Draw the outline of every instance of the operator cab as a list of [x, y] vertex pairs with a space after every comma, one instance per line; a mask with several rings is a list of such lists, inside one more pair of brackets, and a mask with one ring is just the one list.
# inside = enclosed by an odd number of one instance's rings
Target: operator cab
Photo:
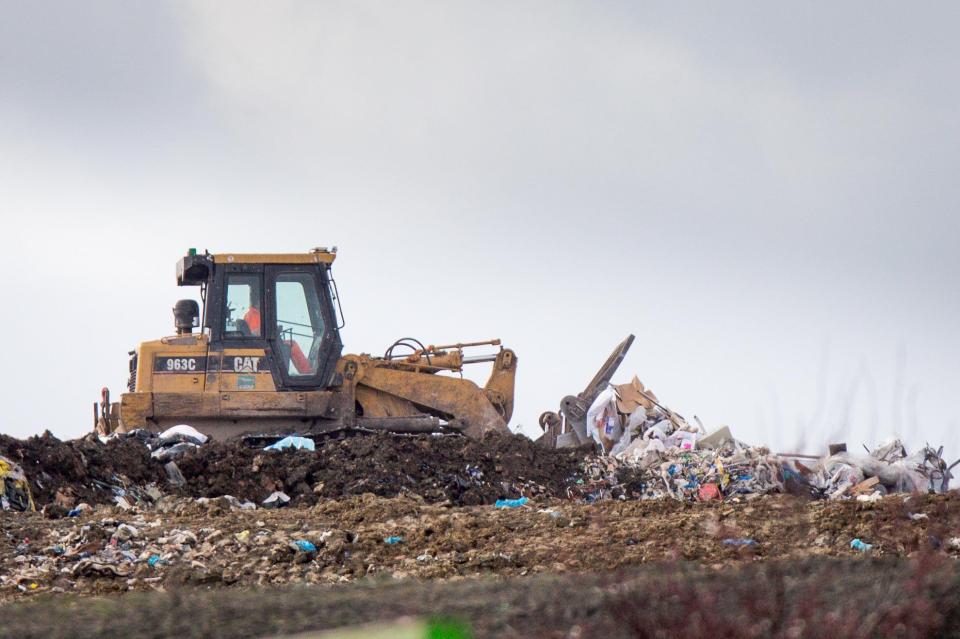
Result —
[[[269, 366], [277, 389], [321, 388], [329, 385], [342, 349], [339, 330], [343, 326], [336, 286], [330, 270], [337, 253], [335, 249], [317, 249], [305, 254], [198, 254], [193, 250], [177, 263], [177, 281], [179, 286], [200, 286], [203, 303], [201, 326], [208, 337], [211, 355], [223, 351], [256, 353], [263, 351], [264, 357], [250, 357], [249, 366], [262, 373], [261, 366]], [[177, 303], [182, 313], [177, 318], [178, 332], [185, 329], [188, 322], [183, 304]]]

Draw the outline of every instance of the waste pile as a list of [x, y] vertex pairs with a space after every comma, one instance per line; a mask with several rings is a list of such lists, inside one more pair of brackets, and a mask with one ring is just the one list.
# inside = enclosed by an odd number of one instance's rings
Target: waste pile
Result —
[[951, 471], [960, 461], [948, 466], [942, 456], [944, 450], [926, 447], [909, 456], [901, 440], [892, 439], [864, 455], [850, 455], [844, 450], [807, 464], [799, 456], [774, 454], [766, 447], [749, 445], [734, 438], [727, 426], [708, 434], [700, 423], [693, 425], [661, 403], [635, 376], [629, 384], [613, 385], [600, 393], [587, 412], [587, 431], [606, 456], [585, 459], [583, 474], [590, 479], [579, 486], [579, 493], [588, 501], [613, 497], [649, 499], [671, 498], [689, 501], [721, 500], [727, 498], [752, 498], [771, 493], [805, 494], [813, 497], [875, 499], [893, 492], [944, 492], [948, 490]]
[[823, 459], [814, 472], [809, 475], [810, 482], [831, 498], [854, 497], [863, 500], [895, 492], [947, 492], [952, 475], [951, 470], [958, 462], [948, 466], [942, 457], [943, 449], [934, 449], [928, 446], [910, 455], [900, 440], [892, 439], [863, 455], [852, 455], [842, 451]]

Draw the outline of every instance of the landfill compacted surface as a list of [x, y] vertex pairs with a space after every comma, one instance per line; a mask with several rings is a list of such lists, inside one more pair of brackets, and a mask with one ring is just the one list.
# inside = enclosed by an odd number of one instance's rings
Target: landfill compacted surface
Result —
[[[22, 440], [0, 437], [0, 453], [19, 464], [29, 479], [37, 512], [0, 513], [0, 599], [4, 616], [0, 636], [35, 637], [127, 636], [268, 636], [411, 618], [452, 617], [472, 636], [928, 637], [959, 632], [960, 493], [904, 493], [866, 499], [813, 499], [810, 493], [735, 495], [695, 502], [672, 499], [640, 499], [629, 471], [585, 449], [544, 450], [521, 437], [491, 437], [479, 442], [455, 437], [362, 437], [321, 443], [315, 451], [265, 451], [234, 443], [211, 443], [176, 458], [180, 476], [176, 482], [135, 436], [102, 443], [93, 437], [64, 443], [48, 435]], [[266, 509], [261, 502], [279, 490], [291, 497], [283, 508]]]

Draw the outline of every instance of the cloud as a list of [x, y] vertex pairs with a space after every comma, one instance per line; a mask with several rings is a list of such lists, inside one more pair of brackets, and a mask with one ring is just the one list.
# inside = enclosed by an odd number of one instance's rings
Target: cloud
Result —
[[[31, 264], [30, 275], [14, 284], [32, 313], [4, 324], [21, 335], [97, 335], [97, 342], [63, 352], [63, 338], [23, 341], [11, 354], [32, 371], [8, 381], [27, 406], [43, 405], [44, 389], [28, 382], [47, 370], [40, 360], [63, 357], [56, 388], [67, 388], [59, 405], [21, 414], [22, 432], [32, 432], [38, 419], [73, 435], [103, 380], [120, 387], [127, 348], [169, 330], [173, 262], [189, 245], [214, 250], [290, 251], [336, 242], [342, 250], [336, 267], [348, 318], [347, 350], [378, 352], [402, 333], [437, 342], [500, 336], [520, 358], [516, 421], [532, 429], [538, 413], [578, 390], [627, 331], [639, 336], [622, 372], [636, 372], [673, 406], [713, 424], [730, 422], [740, 437], [787, 446], [803, 423], [811, 446], [837, 429], [864, 438], [898, 426], [891, 406], [899, 343], [910, 354], [902, 378], [901, 423], [915, 405], [921, 424], [948, 424], [960, 352], [953, 325], [960, 299], [950, 293], [958, 266], [960, 188], [951, 173], [960, 153], [956, 86], [948, 82], [958, 46], [951, 32], [953, 5], [904, 8], [894, 4], [685, 6], [674, 3], [564, 3], [179, 2], [147, 7], [99, 2], [84, 8], [20, 6], [0, 28], [0, 203], [15, 220], [3, 257], [9, 270]], [[829, 368], [818, 366], [825, 337], [830, 344]]]

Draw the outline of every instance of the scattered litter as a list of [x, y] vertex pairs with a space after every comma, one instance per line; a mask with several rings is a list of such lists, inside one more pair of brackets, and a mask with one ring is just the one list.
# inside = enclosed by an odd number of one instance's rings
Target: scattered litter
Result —
[[198, 448], [196, 444], [185, 442], [180, 442], [170, 445], [161, 447], [155, 450], [151, 453], [151, 457], [161, 462], [167, 462], [185, 453]]
[[114, 537], [120, 541], [125, 541], [139, 536], [139, 531], [133, 526], [126, 524], [120, 524], [115, 532]]
[[528, 501], [528, 497], [521, 497], [517, 499], [498, 499], [495, 504], [495, 508], [516, 508], [525, 505]]
[[162, 445], [167, 445], [175, 443], [184, 442], [200, 445], [205, 444], [208, 440], [208, 436], [198, 431], [194, 428], [188, 425], [176, 425], [166, 430], [158, 436]]
[[288, 436], [264, 448], [264, 450], [282, 450], [287, 448], [298, 449], [305, 449], [311, 451], [315, 451], [315, 444], [313, 439], [305, 437], [293, 436]]
[[725, 443], [734, 441], [730, 428], [727, 426], [723, 426], [709, 435], [706, 436], [700, 439], [697, 446], [702, 449], [717, 449]]
[[80, 503], [75, 507], [68, 512], [68, 517], [76, 517], [86, 512], [88, 512], [93, 509], [89, 504], [85, 503]]
[[718, 500], [722, 500], [723, 496], [718, 485], [714, 483], [708, 483], [701, 485], [698, 491], [698, 499], [701, 501]]
[[853, 549], [864, 552], [872, 549], [874, 545], [867, 543], [863, 542], [860, 538], [856, 538], [851, 541], [850, 546]]
[[316, 546], [311, 542], [307, 540], [301, 539], [295, 541], [295, 544], [300, 551], [309, 553], [318, 551], [317, 550]]
[[122, 436], [141, 440], [151, 452], [151, 457], [162, 463], [166, 463], [186, 453], [194, 450], [206, 443], [210, 438], [192, 427], [184, 424], [171, 427], [159, 434], [140, 428]]
[[758, 544], [754, 539], [748, 538], [728, 538], [723, 540], [723, 545], [738, 546], [754, 546]]
[[175, 486], [181, 486], [186, 483], [186, 479], [185, 479], [175, 461], [169, 461], [164, 466], [169, 482]]
[[403, 542], [403, 536], [389, 536], [384, 539], [384, 543], [388, 545], [393, 545], [398, 544]]
[[265, 508], [279, 508], [287, 505], [290, 501], [290, 497], [283, 492], [279, 491], [275, 491], [262, 502], [262, 506]]

